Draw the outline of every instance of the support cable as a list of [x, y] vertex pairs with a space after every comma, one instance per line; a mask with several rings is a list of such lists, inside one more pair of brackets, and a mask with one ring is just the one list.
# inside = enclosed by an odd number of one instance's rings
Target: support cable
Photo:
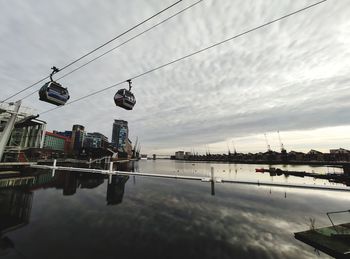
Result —
[[[153, 29], [166, 22], [182, 13], [200, 3], [205, 0], [200, 0], [196, 2], [183, 9], [158, 23], [145, 30], [140, 33], [137, 34], [129, 39], [118, 45], [105, 52], [98, 56], [83, 64], [69, 72], [63, 75], [57, 79], [55, 80], [57, 81], [64, 78], [77, 71], [88, 65], [93, 62], [101, 58], [107, 54], [117, 49], [131, 41], [139, 37]], [[21, 100], [23, 100], [31, 96], [36, 93], [37, 93], [37, 89], [29, 94], [23, 97]]]
[[[80, 57], [74, 60], [68, 64], [62, 67], [60, 70], [61, 71], [71, 66], [84, 58], [88, 56], [107, 45], [135, 29], [145, 23], [164, 12], [169, 9], [182, 2], [182, 0], [178, 0], [178, 1], [174, 3], [160, 11], [150, 17], [135, 25], [129, 29], [120, 34], [116, 36], [110, 40], [100, 45], [99, 46]], [[2, 103], [10, 99], [27, 90], [44, 81], [48, 79], [50, 77], [48, 76], [47, 76], [28, 86], [8, 97], [0, 102], [1, 103]]]
[[233, 40], [242, 36], [268, 26], [272, 24], [292, 16], [307, 10], [318, 5], [327, 1], [328, 0], [323, 0], [307, 6], [298, 10], [285, 15], [256, 27], [253, 28], [231, 37], [199, 50], [191, 53], [180, 58], [176, 59], [164, 64], [134, 76], [107, 87], [91, 93], [71, 101], [67, 103], [63, 106], [58, 106], [40, 113], [40, 115], [47, 113], [66, 106], [71, 104], [82, 100], [100, 93], [125, 83], [128, 79], [133, 80], [141, 77], [166, 67], [183, 60], [208, 50], [221, 45], [225, 43]]

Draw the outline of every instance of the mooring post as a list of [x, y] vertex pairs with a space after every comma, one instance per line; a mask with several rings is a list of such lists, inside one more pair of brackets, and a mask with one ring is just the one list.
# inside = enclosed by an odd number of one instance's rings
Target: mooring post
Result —
[[55, 175], [55, 173], [57, 161], [55, 158], [53, 162], [52, 176], [53, 178]]
[[113, 166], [113, 162], [110, 162], [109, 171], [108, 175], [109, 175], [108, 183], [110, 184], [112, 182], [112, 178]]
[[211, 167], [211, 181], [210, 179], [211, 183], [211, 195], [215, 196], [213, 195], [215, 195], [215, 184], [214, 171], [214, 167]]

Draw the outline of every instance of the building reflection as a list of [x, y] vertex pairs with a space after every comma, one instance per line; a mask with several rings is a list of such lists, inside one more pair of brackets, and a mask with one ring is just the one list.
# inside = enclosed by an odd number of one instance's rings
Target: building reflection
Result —
[[21, 188], [14, 187], [12, 188], [1, 188], [0, 192], [0, 246], [1, 254], [6, 254], [7, 250], [14, 247], [13, 242], [6, 236], [4, 236], [6, 233], [17, 229], [22, 227], [28, 224], [29, 222], [32, 205], [33, 193]]
[[[113, 176], [108, 180], [108, 176], [100, 174], [78, 173], [63, 171], [57, 171], [53, 176], [52, 172], [44, 171], [32, 171], [30, 172], [9, 172], [0, 176], [0, 255], [7, 254], [7, 251], [14, 247], [13, 243], [6, 235], [7, 232], [13, 231], [26, 225], [29, 223], [33, 199], [34, 194], [36, 190], [54, 188], [62, 191], [62, 195], [67, 196], [71, 196], [76, 194], [78, 189], [91, 189], [98, 188], [106, 181], [107, 185], [106, 196], [107, 205], [115, 205], [120, 204], [123, 200], [125, 185], [130, 176]], [[133, 166], [127, 168], [133, 171]]]
[[125, 187], [125, 183], [128, 181], [129, 177], [130, 176], [112, 176], [111, 180], [108, 184], [107, 189], [107, 195], [106, 199], [107, 201], [107, 205], [116, 205], [121, 203], [123, 199]]

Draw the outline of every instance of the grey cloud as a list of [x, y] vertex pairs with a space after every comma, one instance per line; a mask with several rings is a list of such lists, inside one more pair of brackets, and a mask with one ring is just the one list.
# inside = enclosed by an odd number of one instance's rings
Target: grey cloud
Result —
[[[114, 107], [113, 98], [116, 89], [112, 89], [83, 101], [42, 116], [49, 123], [49, 129], [69, 129], [74, 122], [84, 124], [88, 131], [99, 131], [110, 137], [113, 119], [127, 119], [130, 124], [131, 137], [139, 136], [144, 148], [173, 148], [221, 141], [230, 137], [261, 133], [267, 130], [298, 130], [349, 124], [348, 114], [349, 80], [348, 73], [350, 66], [348, 19], [349, 8], [345, 1], [329, 1], [315, 8], [191, 58], [135, 80], [133, 89], [137, 98], [137, 104], [131, 113]], [[5, 97], [47, 74], [52, 65], [61, 66], [81, 55], [166, 6], [173, 1], [149, 1], [133, 0], [129, 1], [107, 1], [97, 4], [91, 1], [59, 1], [50, 2], [42, 1], [28, 2], [16, 1], [6, 2], [0, 12], [0, 33], [2, 40], [0, 47], [1, 97]], [[60, 82], [68, 86], [73, 99], [123, 80], [174, 59], [315, 2], [311, 1], [214, 1], [206, 0], [201, 4], [66, 78]], [[36, 95], [27, 99], [25, 103], [42, 111], [49, 109], [50, 105], [38, 102]], [[148, 27], [142, 25], [133, 35]], [[182, 8], [195, 1], [181, 3]], [[124, 37], [113, 45], [117, 45], [129, 37]], [[164, 14], [151, 25], [170, 14]]]

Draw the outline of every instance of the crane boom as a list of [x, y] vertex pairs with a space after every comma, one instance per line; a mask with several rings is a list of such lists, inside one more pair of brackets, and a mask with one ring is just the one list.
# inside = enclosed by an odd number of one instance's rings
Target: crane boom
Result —
[[277, 131], [280, 144], [281, 150], [281, 152], [284, 152], [285, 150], [283, 143], [282, 143], [279, 131]]
[[267, 147], [268, 152], [272, 151], [267, 138], [267, 134], [265, 132], [264, 134], [265, 140]]

